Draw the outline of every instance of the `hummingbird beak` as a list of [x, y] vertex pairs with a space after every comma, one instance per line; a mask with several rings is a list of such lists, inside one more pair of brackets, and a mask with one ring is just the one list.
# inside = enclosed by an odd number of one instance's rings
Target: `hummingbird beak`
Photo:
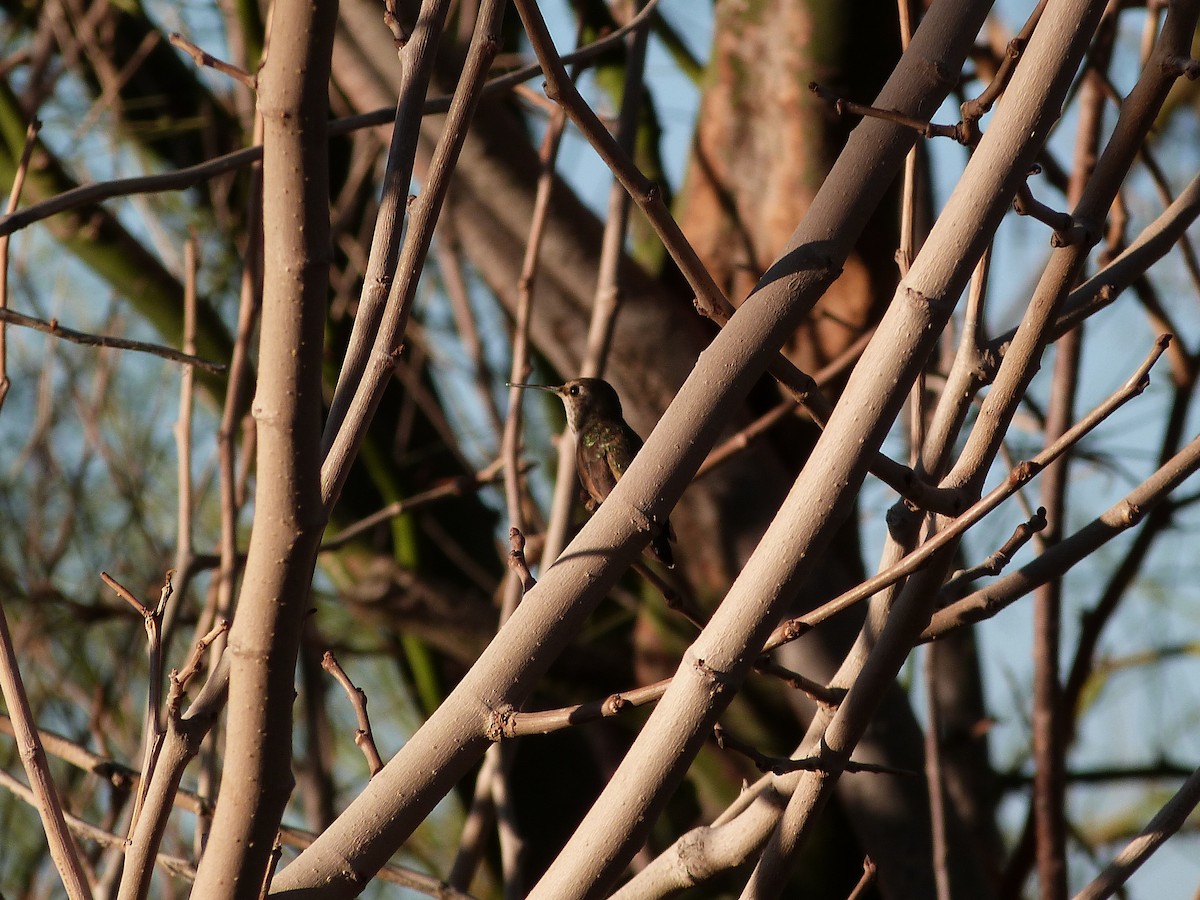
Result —
[[563, 392], [561, 386], [557, 386], [533, 384], [517, 383], [506, 382], [506, 386], [518, 388], [530, 388], [542, 390], [560, 395]]

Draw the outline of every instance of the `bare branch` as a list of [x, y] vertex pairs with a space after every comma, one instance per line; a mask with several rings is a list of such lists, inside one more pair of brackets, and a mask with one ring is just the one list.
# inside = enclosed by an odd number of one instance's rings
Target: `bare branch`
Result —
[[367, 761], [370, 773], [373, 777], [382, 769], [383, 763], [374, 742], [367, 710], [367, 697], [362, 689], [354, 685], [331, 651], [325, 651], [322, 660], [322, 667], [333, 676], [343, 688], [355, 712], [358, 725], [353, 741], [362, 751]]
[[[35, 117], [27, 127], [25, 144], [18, 162], [5, 213], [12, 214], [17, 209], [37, 136], [42, 124]], [[8, 304], [9, 236], [5, 235], [0, 238], [0, 310], [7, 310]], [[7, 364], [7, 329], [0, 325], [0, 407], [2, 407], [10, 386]]]
[[510, 550], [508, 556], [508, 565], [516, 576], [523, 592], [528, 592], [536, 586], [536, 580], [531, 573], [524, 554], [525, 538], [515, 526], [509, 529]]
[[[469, 493], [496, 482], [502, 475], [501, 461], [497, 460], [478, 472], [448, 480], [425, 491], [415, 494], [404, 500], [396, 501], [347, 526], [322, 542], [321, 552], [328, 552], [344, 546], [379, 525], [395, 517], [409, 513], [445, 498], [465, 496]], [[521, 471], [528, 471], [529, 465], [521, 466]]]
[[1132, 875], [1166, 840], [1183, 826], [1187, 818], [1200, 802], [1200, 770], [1190, 776], [1172, 798], [1151, 820], [1138, 836], [1106, 867], [1104, 871], [1075, 896], [1075, 900], [1100, 900], [1114, 895]]
[[992, 107], [1002, 94], [1011, 79], [1014, 70], [1046, 6], [1046, 0], [1040, 0], [1025, 22], [1021, 30], [1006, 46], [1003, 60], [983, 92], [973, 99], [964, 103], [961, 110], [964, 122], [977, 123]]
[[79, 852], [70, 835], [59, 795], [49, 771], [45, 751], [41, 743], [33, 714], [20, 673], [6, 616], [0, 604], [0, 688], [13, 725], [20, 756], [32, 789], [33, 801], [41, 819], [53, 860], [70, 900], [90, 900], [92, 895]]
[[859, 900], [866, 895], [867, 890], [871, 887], [875, 880], [877, 872], [875, 865], [869, 857], [865, 857], [863, 864], [863, 874], [856, 886], [846, 900]]
[[[791, 772], [808, 771], [825, 771], [820, 767], [824, 764], [819, 758], [787, 759], [765, 755], [748, 743], [736, 738], [718, 724], [713, 729], [715, 741], [720, 748], [735, 751], [749, 758], [760, 771], [781, 775]], [[843, 771], [850, 773], [866, 773], [900, 775], [920, 778], [920, 773], [897, 769], [893, 767], [850, 760], [846, 763]]]
[[215, 57], [205, 51], [178, 32], [172, 32], [168, 38], [171, 45], [184, 52], [191, 57], [197, 66], [209, 67], [230, 77], [252, 91], [257, 90], [257, 81], [256, 77], [240, 67]]
[[969, 143], [970, 137], [961, 124], [949, 125], [938, 125], [931, 122], [924, 122], [904, 114], [898, 110], [884, 109], [846, 100], [814, 81], [809, 83], [809, 90], [830, 104], [838, 115], [854, 115], [879, 119], [897, 124], [911, 129], [923, 137], [948, 137], [964, 144]]
[[951, 595], [973, 581], [985, 577], [998, 575], [1008, 564], [1015, 553], [1047, 525], [1044, 508], [1040, 508], [1029, 520], [1018, 525], [1007, 541], [985, 560], [974, 566], [954, 573], [943, 587], [944, 594]]
[[257, 479], [252, 542], [235, 616], [228, 636], [229, 698], [222, 785], [207, 846], [198, 870], [196, 892], [201, 895], [237, 890], [245, 896], [262, 887], [281, 818], [294, 785], [291, 767], [294, 674], [318, 549], [328, 513], [320, 491], [322, 392], [321, 356], [324, 340], [330, 242], [327, 120], [331, 53], [338, 11], [336, 2], [288, 0], [274, 7], [269, 52], [260, 72], [258, 97], [264, 125], [263, 197], [264, 255], [262, 330], [253, 414], [258, 425]]
[[0, 322], [30, 328], [80, 345], [106, 347], [145, 353], [188, 366], [197, 367], [216, 374], [226, 372], [227, 366], [164, 346], [114, 336], [100, 335], [77, 331], [63, 326], [55, 319], [46, 321], [5, 308], [0, 308]]

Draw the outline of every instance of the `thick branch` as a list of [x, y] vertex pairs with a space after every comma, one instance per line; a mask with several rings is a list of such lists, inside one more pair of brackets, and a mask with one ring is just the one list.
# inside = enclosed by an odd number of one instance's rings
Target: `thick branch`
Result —
[[254, 411], [258, 427], [257, 486], [254, 521], [241, 595], [228, 640], [230, 713], [221, 791], [207, 848], [198, 872], [196, 896], [256, 897], [264, 880], [281, 817], [293, 785], [290, 768], [295, 668], [301, 629], [325, 515], [320, 493], [321, 363], [329, 259], [327, 112], [330, 58], [337, 11], [336, 2], [286, 0], [275, 7], [269, 53], [259, 77], [260, 108], [264, 125], [264, 280], [259, 375]]

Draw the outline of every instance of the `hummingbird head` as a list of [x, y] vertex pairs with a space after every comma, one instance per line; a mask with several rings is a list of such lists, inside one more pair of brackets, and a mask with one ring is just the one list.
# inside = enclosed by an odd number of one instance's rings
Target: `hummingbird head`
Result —
[[557, 386], [526, 384], [512, 384], [513, 387], [528, 387], [556, 393], [564, 404], [569, 425], [573, 432], [578, 433], [592, 422], [607, 419], [622, 420], [621, 403], [615, 390], [608, 382], [598, 378], [578, 378]]

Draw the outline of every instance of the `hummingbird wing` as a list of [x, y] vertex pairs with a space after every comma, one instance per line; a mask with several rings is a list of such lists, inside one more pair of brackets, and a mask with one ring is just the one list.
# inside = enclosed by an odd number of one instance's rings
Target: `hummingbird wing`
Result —
[[[621, 423], [604, 423], [591, 430], [584, 442], [587, 452], [580, 453], [580, 471], [586, 487], [596, 502], [602, 502], [612, 490], [642, 446], [642, 439], [622, 421]], [[675, 565], [669, 541], [674, 539], [670, 524], [666, 521], [651, 538], [649, 550], [653, 556], [670, 568]]]
[[609, 495], [642, 445], [641, 439], [625, 423], [603, 423], [595, 428], [587, 437], [590, 454], [600, 464], [587, 466], [587, 474], [591, 484], [587, 487], [599, 503]]

